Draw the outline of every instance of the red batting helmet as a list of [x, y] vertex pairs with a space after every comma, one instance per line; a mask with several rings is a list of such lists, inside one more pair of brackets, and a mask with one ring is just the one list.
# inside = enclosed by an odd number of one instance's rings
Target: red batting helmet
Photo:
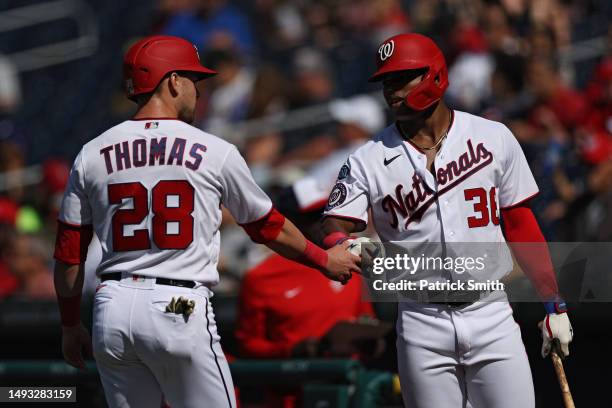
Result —
[[377, 70], [368, 81], [373, 82], [382, 80], [385, 74], [407, 70], [428, 69], [420, 84], [412, 89], [406, 99], [406, 105], [415, 110], [424, 110], [440, 100], [448, 85], [448, 73], [444, 57], [441, 51], [431, 39], [420, 34], [411, 33], [396, 35], [384, 41], [378, 49], [377, 62]]
[[196, 46], [188, 41], [178, 37], [157, 35], [144, 38], [131, 46], [124, 58], [124, 78], [128, 98], [133, 100], [136, 95], [148, 93], [154, 91], [164, 76], [169, 73], [175, 71], [191, 72], [200, 74], [201, 79], [215, 75], [216, 72], [201, 65]]

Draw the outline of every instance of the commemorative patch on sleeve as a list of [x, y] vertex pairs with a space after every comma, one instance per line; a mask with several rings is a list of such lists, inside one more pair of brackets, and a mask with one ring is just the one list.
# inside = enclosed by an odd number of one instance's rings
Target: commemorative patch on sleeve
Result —
[[338, 180], [342, 180], [348, 177], [350, 173], [350, 166], [348, 162], [348, 160], [341, 168], [338, 175]]
[[337, 183], [333, 188], [330, 194], [327, 206], [327, 211], [342, 204], [346, 200], [347, 194], [347, 190], [346, 186], [342, 183]]

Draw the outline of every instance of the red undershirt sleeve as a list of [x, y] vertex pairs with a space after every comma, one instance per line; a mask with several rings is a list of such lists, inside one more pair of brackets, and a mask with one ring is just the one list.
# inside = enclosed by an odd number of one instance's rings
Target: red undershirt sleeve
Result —
[[558, 288], [554, 269], [546, 242], [533, 213], [527, 204], [523, 204], [501, 210], [504, 224], [503, 232], [519, 264], [534, 286], [542, 301], [553, 301], [558, 298]]
[[71, 225], [58, 220], [58, 226], [55, 245], [54, 258], [68, 265], [75, 265], [85, 262], [89, 245], [93, 236], [93, 230], [92, 225]]
[[277, 238], [285, 222], [285, 217], [273, 207], [272, 207], [270, 211], [263, 217], [255, 221], [247, 223], [241, 224], [240, 225], [254, 242], [264, 244]]

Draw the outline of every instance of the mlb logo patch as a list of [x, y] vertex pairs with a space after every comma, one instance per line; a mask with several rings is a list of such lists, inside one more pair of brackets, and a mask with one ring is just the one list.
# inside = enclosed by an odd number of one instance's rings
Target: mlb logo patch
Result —
[[157, 129], [159, 125], [159, 122], [147, 122], [145, 125], [145, 129]]

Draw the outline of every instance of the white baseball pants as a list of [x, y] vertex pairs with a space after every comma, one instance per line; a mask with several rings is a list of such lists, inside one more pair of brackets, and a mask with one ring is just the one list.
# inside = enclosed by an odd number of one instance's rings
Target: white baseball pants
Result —
[[454, 309], [447, 306], [402, 301], [398, 306], [397, 339], [398, 363], [402, 393], [406, 406], [410, 408], [462, 408], [466, 407], [481, 408], [534, 408], [535, 400], [531, 371], [522, 340], [519, 327], [512, 317], [512, 311], [503, 293], [500, 300], [477, 302], [464, 308]]
[[[130, 277], [117, 281], [104, 281], [95, 294], [92, 336], [94, 353], [108, 405], [112, 408], [158, 408], [163, 395], [172, 408], [231, 407], [236, 407], [234, 391], [228, 364], [221, 348], [210, 300], [212, 293], [206, 286], [200, 286], [192, 289], [158, 284], [151, 278], [140, 278], [136, 281]], [[194, 311], [187, 320], [181, 315], [165, 312], [166, 305], [174, 298], [180, 296], [196, 301]]]

